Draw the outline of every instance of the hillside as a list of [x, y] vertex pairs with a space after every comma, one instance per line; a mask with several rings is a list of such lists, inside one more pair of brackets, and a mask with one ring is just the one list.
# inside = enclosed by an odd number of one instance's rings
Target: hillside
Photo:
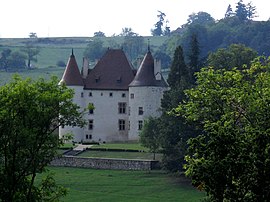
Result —
[[[34, 69], [28, 70], [21, 70], [14, 72], [6, 72], [2, 70], [0, 74], [0, 86], [8, 82], [14, 73], [18, 73], [24, 77], [29, 77], [34, 78], [43, 77], [48, 78], [52, 75], [55, 75], [60, 78], [63, 75], [64, 67], [57, 66], [57, 62], [61, 61], [65, 63], [67, 62], [73, 48], [79, 68], [82, 66], [83, 55], [88, 43], [95, 39], [92, 37], [59, 37], [57, 38], [39, 38], [35, 39], [34, 45], [40, 48], [40, 53], [36, 56], [37, 62], [33, 62]], [[25, 46], [29, 41], [34, 39], [27, 38], [2, 38], [0, 41], [0, 53], [5, 49], [9, 49], [13, 51], [19, 50]], [[148, 37], [144, 37], [144, 41], [147, 45], [148, 38], [150, 42], [152, 47], [156, 49], [162, 45], [166, 39], [166, 37], [155, 37], [152, 36]], [[113, 40], [113, 44], [120, 44], [124, 42], [124, 37], [105, 37], [97, 38], [103, 41], [103, 47], [109, 47]]]

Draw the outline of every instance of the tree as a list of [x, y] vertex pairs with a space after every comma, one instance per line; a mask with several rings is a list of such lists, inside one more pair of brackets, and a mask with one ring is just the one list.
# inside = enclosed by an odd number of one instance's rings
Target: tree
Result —
[[197, 37], [197, 36], [194, 32], [191, 36], [190, 47], [190, 54], [188, 56], [189, 60], [190, 74], [191, 72], [190, 78], [195, 81], [194, 74], [194, 73], [199, 71], [199, 60], [200, 52], [199, 43]]
[[215, 23], [215, 19], [208, 13], [206, 12], [199, 12], [197, 13], [193, 13], [188, 16], [187, 22], [188, 23], [184, 26], [194, 24], [206, 25], [210, 25]]
[[94, 32], [94, 37], [107, 37], [104, 35], [106, 34], [100, 31], [96, 32]]
[[138, 56], [142, 55], [146, 49], [146, 44], [144, 42], [144, 38], [141, 36], [133, 35], [129, 35], [124, 37], [124, 42], [122, 43], [122, 47], [130, 61], [132, 61], [137, 58], [138, 58]]
[[228, 18], [234, 16], [234, 14], [232, 10], [231, 4], [228, 5], [225, 15], [225, 18]]
[[268, 201], [270, 196], [270, 141], [269, 130], [270, 112], [269, 108], [270, 100], [270, 59], [259, 58], [252, 63], [250, 68], [242, 69], [235, 68], [231, 70], [215, 70], [212, 68], [204, 68], [197, 75], [197, 86], [191, 89], [186, 91], [188, 100], [177, 107], [176, 114], [184, 117], [196, 125], [196, 127], [201, 128], [203, 132], [198, 136], [189, 140], [189, 152], [186, 158], [187, 162], [186, 167], [186, 175], [192, 178], [193, 185], [198, 188], [206, 191], [212, 201]]
[[54, 132], [59, 126], [69, 125], [82, 127], [85, 123], [82, 117], [83, 115], [78, 106], [72, 102], [73, 94], [72, 90], [63, 85], [58, 85], [58, 79], [54, 76], [49, 82], [43, 79], [39, 79], [35, 81], [28, 79], [22, 80], [19, 76], [15, 76], [11, 82], [0, 88], [0, 146], [0, 201], [6, 202], [21, 201], [58, 201], [59, 197], [65, 195], [66, 190], [56, 185], [51, 175], [48, 176], [40, 183], [35, 182], [37, 174], [45, 171], [47, 166], [57, 154], [57, 150], [61, 142], [58, 137]]
[[238, 4], [237, 2], [236, 10], [235, 12], [237, 17], [242, 21], [247, 20], [248, 14], [248, 12], [246, 6], [243, 2], [243, 0], [239, 0]]
[[250, 20], [255, 17], [256, 17], [255, 14], [257, 13], [256, 8], [256, 7], [252, 5], [252, 2], [249, 2], [246, 6], [247, 14], [247, 18]]
[[27, 43], [26, 42], [25, 48], [24, 46], [21, 50], [27, 55], [27, 66], [30, 70], [31, 66], [31, 61], [33, 61], [37, 62], [37, 58], [35, 57], [39, 54], [40, 50], [40, 47], [34, 46], [32, 41], [31, 41]]
[[88, 60], [95, 61], [96, 59], [100, 59], [105, 52], [106, 50], [107, 49], [103, 47], [103, 41], [101, 39], [97, 38], [96, 38], [92, 40], [88, 43], [86, 48], [84, 52], [84, 56], [88, 58], [90, 59]]
[[189, 70], [185, 63], [183, 53], [182, 47], [178, 46], [175, 51], [173, 60], [170, 72], [168, 76], [168, 82], [170, 89], [164, 93], [161, 103], [162, 116], [159, 119], [158, 125], [156, 126], [159, 130], [160, 138], [161, 151], [163, 155], [162, 164], [163, 168], [169, 171], [173, 172], [182, 171], [184, 162], [184, 156], [186, 155], [187, 143], [186, 144], [187, 139], [195, 134], [190, 126], [186, 124], [183, 118], [175, 116], [169, 114], [173, 108], [177, 107], [181, 101], [185, 98], [184, 90], [191, 87], [191, 82]]
[[160, 147], [159, 136], [159, 131], [157, 127], [159, 125], [158, 123], [158, 119], [156, 118], [150, 117], [146, 120], [145, 121], [141, 132], [139, 135], [140, 139], [139, 140], [143, 147], [149, 148], [150, 152], [154, 153], [153, 160], [155, 160], [155, 155]]
[[133, 32], [132, 28], [130, 28], [124, 27], [126, 28], [122, 28], [122, 32], [118, 35], [120, 36], [129, 37], [138, 36], [138, 34], [134, 32]]
[[181, 46], [179, 46], [175, 49], [174, 58], [171, 67], [170, 72], [167, 79], [168, 83], [171, 88], [176, 88], [180, 86], [181, 84], [182, 86], [184, 85], [188, 82], [189, 78], [189, 71], [185, 63], [184, 59], [184, 55], [183, 50]]
[[160, 11], [158, 11], [159, 14], [157, 16], [159, 20], [158, 21], [157, 23], [156, 21], [155, 28], [151, 30], [152, 35], [155, 36], [162, 36], [163, 34], [164, 16], [165, 18], [166, 16], [166, 14]]
[[250, 68], [251, 62], [252, 60], [257, 57], [257, 52], [254, 50], [242, 44], [232, 44], [226, 49], [222, 48], [213, 53], [210, 53], [208, 57], [208, 62], [209, 66], [213, 67], [216, 69], [221, 69], [225, 68], [227, 69], [231, 69], [235, 67], [241, 68], [245, 65]]
[[11, 50], [9, 49], [4, 49], [1, 53], [0, 64], [0, 68], [5, 70], [7, 73], [9, 66], [9, 60], [8, 60], [11, 54]]

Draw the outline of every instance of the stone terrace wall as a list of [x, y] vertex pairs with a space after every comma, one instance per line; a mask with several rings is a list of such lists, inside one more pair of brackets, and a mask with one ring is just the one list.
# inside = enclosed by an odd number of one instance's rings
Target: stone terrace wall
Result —
[[68, 156], [64, 156], [55, 159], [51, 162], [51, 166], [73, 167], [84, 168], [104, 169], [125, 170], [149, 170], [156, 169], [158, 166], [159, 161], [147, 160], [137, 160], [117, 159], [96, 158], [82, 157]]

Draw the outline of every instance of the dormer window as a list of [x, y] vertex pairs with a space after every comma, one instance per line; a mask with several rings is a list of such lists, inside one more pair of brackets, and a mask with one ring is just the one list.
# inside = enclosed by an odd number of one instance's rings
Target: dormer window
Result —
[[121, 80], [121, 76], [117, 78], [117, 83], [121, 83], [122, 79]]
[[100, 80], [100, 76], [96, 76], [95, 78], [95, 82], [98, 83]]

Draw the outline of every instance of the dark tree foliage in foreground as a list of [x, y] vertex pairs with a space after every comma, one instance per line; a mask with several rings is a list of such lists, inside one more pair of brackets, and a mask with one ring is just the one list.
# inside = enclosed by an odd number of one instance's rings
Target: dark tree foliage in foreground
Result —
[[58, 80], [55, 76], [49, 81], [45, 81], [41, 79], [34, 81], [30, 79], [23, 80], [17, 75], [10, 83], [0, 87], [0, 180], [0, 201], [6, 202], [37, 201], [59, 201], [60, 197], [66, 194], [66, 190], [62, 187], [56, 185], [52, 175], [49, 175], [39, 183], [35, 182], [37, 174], [44, 172], [46, 167], [57, 154], [57, 150], [61, 142], [58, 137], [54, 132], [59, 126], [67, 125], [83, 127], [84, 123], [79, 107], [72, 102], [73, 94], [72, 90], [63, 85], [58, 85]]
[[235, 68], [228, 70], [223, 69], [203, 68], [197, 75], [197, 86], [191, 89], [186, 91], [188, 101], [176, 107], [176, 113], [194, 124], [203, 131], [200, 135], [189, 140], [189, 153], [186, 157], [186, 175], [192, 178], [193, 183], [198, 189], [205, 190], [212, 201], [269, 201], [270, 197], [270, 125], [270, 58], [261, 57], [252, 62], [250, 68]]

